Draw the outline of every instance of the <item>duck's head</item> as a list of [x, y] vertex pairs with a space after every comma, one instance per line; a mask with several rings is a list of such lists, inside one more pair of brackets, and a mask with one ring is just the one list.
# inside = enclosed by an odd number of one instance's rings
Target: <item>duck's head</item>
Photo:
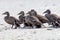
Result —
[[48, 9], [44, 12], [43, 13], [51, 14], [50, 13], [52, 12]]
[[31, 9], [31, 14], [36, 16], [37, 14], [37, 12], [33, 9]]
[[30, 12], [29, 10], [27, 14], [34, 14], [35, 10], [33, 9], [30, 10]]
[[31, 9], [31, 11], [36, 11], [33, 9]]
[[27, 13], [28, 14], [32, 16], [34, 15], [35, 17], [37, 14], [37, 13], [34, 9], [30, 9], [32, 10]]
[[24, 15], [24, 11], [20, 11], [22, 12], [18, 13], [18, 15]]
[[2, 14], [4, 15], [9, 15], [9, 12], [5, 12], [5, 13]]

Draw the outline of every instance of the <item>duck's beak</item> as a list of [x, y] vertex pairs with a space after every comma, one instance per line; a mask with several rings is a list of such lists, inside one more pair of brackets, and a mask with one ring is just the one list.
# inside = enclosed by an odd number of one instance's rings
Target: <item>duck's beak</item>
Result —
[[30, 13], [25, 13], [28, 14]]
[[42, 13], [44, 14], [48, 12], [46, 11], [44, 12]]
[[5, 13], [1, 14], [3, 15], [7, 14]]
[[16, 14], [18, 15], [22, 14], [20, 13]]
[[19, 13], [16, 15], [21, 15], [23, 13]]

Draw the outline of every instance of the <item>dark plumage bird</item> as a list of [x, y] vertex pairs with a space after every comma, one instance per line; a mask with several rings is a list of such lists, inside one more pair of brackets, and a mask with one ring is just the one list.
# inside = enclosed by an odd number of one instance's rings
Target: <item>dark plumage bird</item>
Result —
[[11, 16], [10, 16], [9, 12], [6, 12], [2, 14], [4, 15], [8, 15], [4, 17], [5, 22], [13, 26], [12, 27], [13, 29], [14, 24], [16, 26], [15, 29], [18, 27], [20, 27], [19, 22], [19, 20]]
[[49, 23], [49, 21], [45, 16], [37, 15], [37, 18], [43, 23]]
[[50, 22], [53, 26], [54, 27], [59, 26], [58, 19], [60, 18], [55, 14], [51, 14], [51, 12], [48, 8], [44, 13], [46, 13], [45, 16]]
[[35, 16], [43, 23], [48, 23], [50, 21], [44, 16], [42, 16], [38, 14], [37, 13], [33, 8], [29, 13], [31, 16]]
[[[19, 18], [21, 24], [24, 23], [24, 29], [25, 27], [30, 26], [32, 27], [32, 24], [30, 23], [31, 20], [30, 20], [29, 16], [25, 16], [25, 14], [24, 11], [22, 11], [18, 15], [20, 15]], [[29, 20], [30, 20], [30, 21]]]
[[38, 20], [38, 18], [34, 16], [29, 16], [29, 15], [25, 18], [28, 20], [25, 20], [26, 24], [27, 22], [29, 26], [30, 24], [33, 29], [35, 25], [37, 29], [38, 28], [41, 28], [42, 23]]
[[[37, 25], [39, 25], [41, 28], [42, 22], [36, 17], [37, 15], [36, 11], [35, 13], [34, 10], [32, 10], [30, 11], [26, 14], [30, 14], [27, 16], [27, 20], [28, 18], [30, 22], [31, 21], [34, 25], [38, 27]], [[44, 24], [43, 26], [45, 27]]]
[[[28, 23], [25, 22], [25, 17], [26, 17], [24, 11], [22, 11], [18, 14], [19, 16], [19, 18], [20, 24], [24, 24], [24, 27], [23, 28], [29, 25], [28, 24]], [[26, 20], [27, 20], [28, 19], [26, 19]]]
[[25, 15], [24, 11], [22, 11], [17, 15], [19, 15], [19, 19], [21, 24], [24, 23], [25, 19]]

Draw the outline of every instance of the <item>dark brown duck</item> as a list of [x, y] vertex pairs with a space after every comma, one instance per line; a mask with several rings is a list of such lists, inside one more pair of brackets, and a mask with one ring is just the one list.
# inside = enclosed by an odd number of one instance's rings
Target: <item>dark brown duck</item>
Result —
[[16, 26], [15, 29], [18, 27], [20, 27], [19, 22], [19, 20], [11, 16], [10, 16], [9, 12], [6, 12], [2, 14], [4, 15], [8, 15], [4, 17], [5, 22], [13, 26], [12, 27], [13, 29], [14, 24]]
[[19, 20], [21, 24], [24, 23], [25, 19], [25, 15], [24, 11], [22, 11], [18, 14], [19, 16]]
[[41, 28], [42, 23], [38, 20], [39, 19], [34, 16], [27, 16], [26, 21], [25, 22], [32, 25], [31, 27], [34, 28], [35, 25], [36, 27], [37, 28]]
[[31, 16], [35, 16], [43, 23], [48, 23], [50, 21], [44, 16], [42, 16], [38, 14], [37, 13], [33, 8], [29, 13]]
[[24, 11], [22, 11], [18, 14], [19, 16], [19, 18], [20, 24], [24, 24], [24, 25], [23, 29], [24, 28], [27, 26], [30, 26], [27, 24], [30, 24], [25, 22], [25, 16], [26, 18]]
[[[27, 17], [27, 19], [28, 21], [26, 22], [30, 22], [33, 26], [37, 26], [38, 29], [40, 27], [41, 29], [42, 23], [35, 15], [37, 14], [33, 14], [29, 11], [27, 14], [29, 14]], [[31, 14], [30, 14], [30, 13], [31, 13]]]
[[58, 21], [59, 17], [55, 14], [51, 14], [51, 12], [48, 8], [44, 13], [46, 13], [45, 16], [50, 22], [53, 26], [54, 27], [59, 26], [60, 24], [58, 23], [59, 19]]

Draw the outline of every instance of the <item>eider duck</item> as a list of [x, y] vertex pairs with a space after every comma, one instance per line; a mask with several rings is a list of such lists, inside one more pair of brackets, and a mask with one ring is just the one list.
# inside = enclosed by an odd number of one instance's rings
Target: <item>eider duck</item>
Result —
[[45, 16], [50, 22], [53, 26], [54, 27], [56, 27], [60, 25], [58, 22], [58, 16], [55, 14], [51, 14], [51, 12], [48, 8], [44, 13], [46, 13]]
[[10, 28], [13, 28], [14, 24], [16, 26], [15, 29], [18, 27], [20, 27], [19, 22], [19, 20], [14, 17], [10, 16], [9, 12], [6, 12], [2, 14], [4, 15], [8, 15], [4, 17], [5, 22], [13, 26]]
[[49, 23], [49, 20], [44, 16], [42, 16], [38, 14], [37, 13], [34, 9], [32, 9], [29, 14], [33, 16], [35, 16], [43, 23]]

